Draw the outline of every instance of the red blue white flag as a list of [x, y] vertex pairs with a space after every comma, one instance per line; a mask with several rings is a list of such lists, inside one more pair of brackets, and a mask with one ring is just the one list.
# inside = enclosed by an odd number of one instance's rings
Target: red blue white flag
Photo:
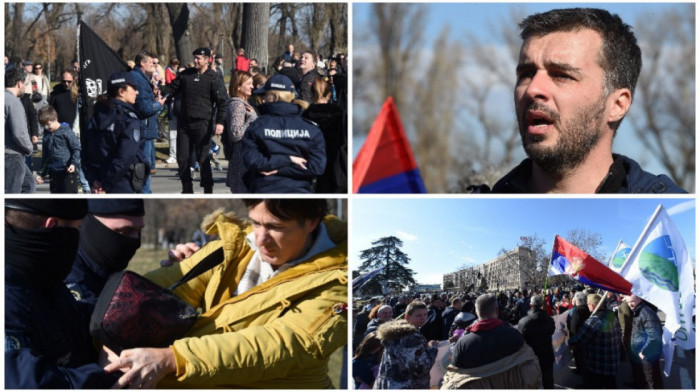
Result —
[[574, 279], [582, 283], [608, 291], [630, 295], [631, 293], [631, 283], [579, 248], [557, 235], [555, 237], [549, 270], [549, 275], [565, 274]]

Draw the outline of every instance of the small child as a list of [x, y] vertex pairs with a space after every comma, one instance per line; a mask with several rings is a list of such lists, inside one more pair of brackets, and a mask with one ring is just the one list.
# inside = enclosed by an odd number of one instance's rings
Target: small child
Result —
[[79, 181], [78, 176], [78, 168], [80, 164], [80, 143], [77, 137], [68, 124], [58, 122], [57, 113], [52, 106], [48, 105], [39, 110], [38, 115], [40, 125], [46, 130], [42, 143], [42, 160], [40, 172], [36, 179], [38, 184], [44, 183], [43, 178], [48, 174], [51, 180], [50, 193], [77, 193]]

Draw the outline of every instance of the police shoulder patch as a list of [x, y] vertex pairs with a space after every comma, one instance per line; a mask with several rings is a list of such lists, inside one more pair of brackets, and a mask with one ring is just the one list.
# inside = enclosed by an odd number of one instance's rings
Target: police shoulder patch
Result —
[[18, 331], [10, 330], [5, 330], [5, 351], [7, 352], [13, 350], [17, 350], [23, 348], [29, 347], [29, 343], [28, 339], [22, 332]]
[[140, 141], [140, 128], [136, 127], [138, 128], [134, 128], [133, 133], [133, 138], [136, 142]]
[[138, 119], [138, 117], [134, 112], [130, 111], [128, 111], [128, 114], [130, 117]]

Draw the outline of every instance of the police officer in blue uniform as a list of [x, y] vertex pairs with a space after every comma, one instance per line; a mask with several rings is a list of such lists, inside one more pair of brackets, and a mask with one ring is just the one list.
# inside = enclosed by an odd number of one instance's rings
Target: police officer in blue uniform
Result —
[[78, 227], [87, 211], [87, 202], [83, 199], [5, 199], [5, 389], [72, 388], [108, 388], [114, 384], [116, 377], [105, 373], [102, 367], [97, 363], [98, 357], [88, 330], [89, 315], [72, 296], [62, 281], [70, 270], [78, 248], [79, 234]]
[[65, 280], [66, 285], [76, 299], [94, 306], [110, 274], [124, 270], [135, 253], [141, 246], [141, 231], [144, 225], [144, 199], [88, 199], [88, 213], [83, 220], [80, 230], [80, 242], [78, 253], [69, 275]]
[[131, 75], [126, 72], [119, 72], [112, 75], [108, 82], [107, 99], [100, 100], [95, 106], [95, 113], [88, 126], [85, 143], [83, 147], [83, 167], [86, 177], [90, 184], [93, 193], [141, 193], [147, 177], [150, 173], [150, 167], [147, 160], [142, 151], [142, 143], [140, 121], [135, 112], [134, 105], [138, 91], [134, 88], [135, 83]]
[[246, 169], [244, 180], [251, 193], [311, 193], [313, 180], [324, 172], [326, 164], [325, 144], [322, 132], [313, 122], [302, 117], [303, 109], [292, 101], [294, 97], [293, 82], [286, 75], [276, 74], [269, 78], [263, 87], [255, 91], [256, 94], [265, 94], [265, 103], [257, 107], [262, 115], [249, 126], [245, 133], [243, 140], [244, 162]]

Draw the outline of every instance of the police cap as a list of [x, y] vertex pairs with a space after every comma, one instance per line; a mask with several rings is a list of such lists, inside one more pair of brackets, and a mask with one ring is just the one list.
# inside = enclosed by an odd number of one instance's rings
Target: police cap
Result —
[[49, 217], [55, 217], [70, 220], [76, 220], [81, 219], [86, 215], [88, 210], [87, 201], [84, 199], [5, 199], [5, 209], [12, 209]]
[[128, 85], [135, 86], [135, 82], [133, 78], [129, 72], [116, 72], [111, 75], [108, 81], [108, 86], [114, 86], [118, 88], [126, 87]]
[[211, 49], [207, 47], [199, 47], [201, 48], [197, 48], [193, 53], [193, 55], [200, 55], [210, 57], [211, 55]]
[[117, 215], [140, 216], [145, 216], [144, 199], [88, 199], [88, 212], [94, 215]]
[[291, 79], [285, 75], [279, 73], [270, 77], [266, 82], [264, 86], [259, 88], [254, 91], [255, 94], [262, 94], [270, 90], [285, 91], [291, 92], [295, 91], [293, 83]]

